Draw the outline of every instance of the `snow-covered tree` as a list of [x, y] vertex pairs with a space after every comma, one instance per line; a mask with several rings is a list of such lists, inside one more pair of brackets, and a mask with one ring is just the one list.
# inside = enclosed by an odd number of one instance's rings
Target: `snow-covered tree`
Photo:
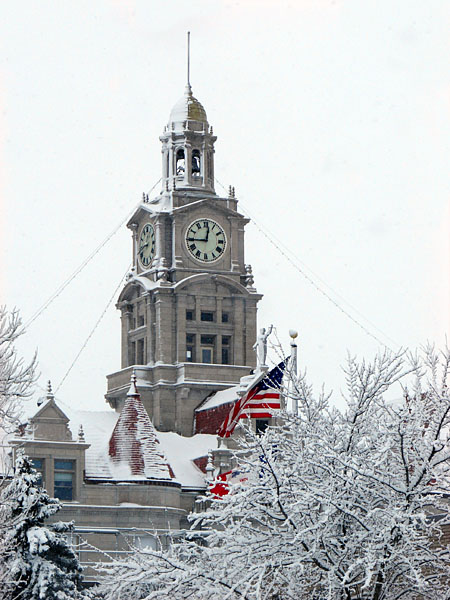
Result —
[[[246, 471], [247, 481], [230, 487], [230, 493], [223, 498], [210, 500], [210, 506], [204, 513], [191, 515], [194, 528], [202, 527], [207, 533], [207, 545], [200, 545], [187, 537], [173, 543], [168, 550], [136, 550], [131, 559], [116, 562], [107, 567], [103, 589], [108, 600], [123, 598], [221, 599], [262, 600], [324, 599], [332, 600], [443, 600], [450, 598], [449, 548], [445, 546], [442, 532], [449, 527], [450, 461], [449, 445], [450, 399], [448, 388], [450, 353], [446, 350], [440, 357], [429, 348], [422, 358], [386, 353], [379, 356], [370, 364], [349, 359], [346, 371], [348, 385], [345, 410], [337, 410], [324, 393], [316, 397], [302, 375], [294, 383], [300, 409], [298, 415], [286, 414], [261, 437], [246, 431], [238, 457], [240, 469]], [[385, 394], [400, 383], [400, 400], [387, 401]], [[408, 390], [405, 385], [412, 377], [414, 381]]]
[[8, 431], [16, 425], [16, 420], [21, 401], [32, 394], [32, 385], [35, 379], [36, 361], [36, 355], [28, 365], [18, 356], [16, 346], [17, 339], [25, 332], [17, 309], [9, 311], [4, 306], [0, 306], [0, 423], [3, 430]]
[[0, 498], [0, 523], [8, 525], [2, 531], [0, 542], [0, 600], [80, 600], [86, 596], [82, 589], [81, 570], [77, 557], [65, 538], [65, 534], [71, 531], [73, 524], [65, 523], [44, 524], [45, 520], [60, 510], [59, 500], [49, 497], [46, 491], [38, 486], [39, 477], [28, 458], [22, 454], [17, 458], [14, 477], [7, 487], [2, 491]]

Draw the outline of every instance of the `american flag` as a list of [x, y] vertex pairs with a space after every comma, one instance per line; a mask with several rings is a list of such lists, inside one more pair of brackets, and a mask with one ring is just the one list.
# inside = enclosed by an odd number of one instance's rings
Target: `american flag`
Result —
[[268, 418], [272, 417], [272, 410], [280, 408], [281, 388], [281, 384], [285, 369], [289, 359], [287, 358], [265, 375], [263, 373], [257, 376], [250, 389], [240, 398], [236, 401], [218, 432], [218, 435], [223, 438], [227, 438], [231, 436], [239, 420], [243, 418]]
[[230, 484], [238, 483], [242, 483], [247, 481], [247, 475], [241, 471], [235, 469], [235, 470], [226, 472], [221, 474], [217, 476], [215, 480], [209, 487], [209, 491], [216, 498], [222, 497], [228, 494], [230, 489]]

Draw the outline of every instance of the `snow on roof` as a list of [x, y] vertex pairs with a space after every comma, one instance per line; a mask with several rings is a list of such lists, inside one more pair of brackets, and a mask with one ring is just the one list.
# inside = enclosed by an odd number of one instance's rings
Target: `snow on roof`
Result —
[[[85, 454], [85, 469], [87, 478], [108, 481], [115, 481], [123, 479], [119, 468], [115, 468], [108, 454], [109, 441], [120, 415], [111, 409], [101, 411], [75, 410], [60, 399], [55, 399], [56, 403], [69, 419], [68, 425], [75, 442], [80, 425], [83, 427], [86, 443], [90, 445]], [[155, 428], [156, 435], [159, 440], [161, 449], [172, 469], [175, 480], [184, 487], [205, 488], [205, 476], [192, 460], [207, 455], [208, 451], [217, 447], [217, 439], [215, 435], [205, 434], [198, 434], [191, 437], [185, 437], [173, 432], [160, 432]], [[21, 419], [23, 423], [36, 414], [44, 405], [37, 406], [36, 401], [27, 401], [24, 405]]]
[[230, 388], [213, 393], [210, 397], [206, 399], [204, 403], [199, 406], [196, 410], [196, 412], [208, 410], [227, 403], [235, 402], [238, 398], [237, 391], [242, 388], [239, 384]]
[[129, 280], [127, 283], [131, 282], [132, 283], [139, 282], [146, 291], [149, 291], [155, 288], [160, 286], [160, 282], [155, 282], [151, 280], [146, 277], [142, 277], [137, 275], [133, 275]]
[[109, 441], [109, 456], [111, 460], [111, 467], [115, 479], [129, 480], [134, 478], [143, 479], [172, 479], [173, 474], [162, 449], [154, 427], [143, 405], [136, 387], [136, 377], [133, 371], [131, 387]]
[[217, 436], [209, 434], [197, 434], [191, 437], [185, 437], [173, 432], [158, 432], [158, 436], [174, 472], [176, 480], [181, 483], [183, 487], [188, 487], [201, 488], [205, 487], [205, 476], [197, 466], [193, 463], [193, 459], [206, 456], [210, 450], [217, 448]]

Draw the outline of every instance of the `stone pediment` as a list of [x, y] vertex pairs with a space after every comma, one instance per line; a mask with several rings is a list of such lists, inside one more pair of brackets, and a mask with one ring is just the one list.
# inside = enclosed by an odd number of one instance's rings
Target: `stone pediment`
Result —
[[211, 209], [215, 212], [217, 212], [229, 217], [233, 217], [241, 219], [246, 223], [250, 221], [245, 216], [238, 212], [227, 207], [226, 204], [226, 200], [220, 199], [204, 198], [173, 209], [173, 214], [182, 214], [186, 212], [189, 213], [196, 209], [202, 209], [207, 208]]
[[230, 289], [235, 293], [246, 296], [251, 295], [248, 289], [238, 282], [224, 275], [220, 275], [212, 273], [199, 273], [201, 274], [196, 274], [181, 280], [181, 281], [174, 285], [174, 291], [176, 292], [188, 287], [200, 285], [205, 282], [214, 282], [218, 285], [222, 285]]
[[46, 401], [33, 416], [30, 420], [34, 422], [40, 420], [56, 420], [61, 422], [68, 423], [69, 419], [66, 415], [58, 406], [53, 398]]
[[148, 219], [149, 218], [153, 218], [157, 216], [161, 209], [160, 205], [156, 203], [153, 207], [150, 203], [141, 203], [136, 209], [132, 216], [127, 223], [127, 227], [131, 228], [132, 224], [140, 222], [144, 217]]
[[72, 434], [68, 426], [69, 419], [66, 415], [57, 405], [54, 399], [52, 398], [45, 402], [45, 403], [30, 420], [31, 425], [33, 430], [35, 439], [45, 439], [53, 441], [72, 441]]

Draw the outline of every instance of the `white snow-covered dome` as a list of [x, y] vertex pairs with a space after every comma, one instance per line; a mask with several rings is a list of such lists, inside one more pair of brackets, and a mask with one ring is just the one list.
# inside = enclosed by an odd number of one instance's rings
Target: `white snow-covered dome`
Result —
[[191, 86], [187, 85], [183, 96], [174, 106], [170, 114], [169, 122], [172, 123], [182, 122], [188, 120], [192, 120], [200, 122], [207, 123], [207, 117], [206, 112], [201, 103], [193, 96]]

